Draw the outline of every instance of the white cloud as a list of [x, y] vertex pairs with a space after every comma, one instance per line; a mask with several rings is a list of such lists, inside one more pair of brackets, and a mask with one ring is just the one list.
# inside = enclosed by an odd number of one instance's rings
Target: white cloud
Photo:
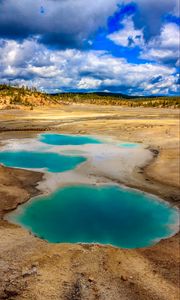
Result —
[[52, 78], [56, 77], [62, 73], [60, 70], [58, 70], [56, 66], [43, 66], [39, 67], [30, 65], [29, 64], [28, 71], [32, 72], [32, 74], [36, 75], [42, 78]]
[[87, 77], [80, 79], [80, 80], [77, 85], [77, 88], [82, 89], [96, 89], [101, 85], [102, 81], [100, 80], [88, 77]]
[[137, 3], [139, 10], [139, 12], [134, 18], [136, 26], [142, 25], [146, 27], [146, 37], [150, 38], [154, 36], [159, 35], [161, 29], [162, 21], [163, 17], [168, 14], [178, 15], [179, 13], [179, 8], [178, 10], [179, 4], [179, 0], [136, 0], [135, 2]]
[[143, 29], [136, 29], [132, 17], [128, 17], [122, 21], [123, 28], [122, 29], [111, 34], [106, 36], [116, 44], [120, 46], [129, 47], [133, 47], [138, 46], [141, 50], [139, 58], [147, 60], [159, 62], [173, 65], [179, 67], [179, 42], [180, 38], [179, 27], [176, 23], [167, 23], [162, 26], [159, 35], [152, 37], [149, 41], [145, 41], [143, 34]]
[[151, 39], [146, 45], [141, 53], [140, 57], [144, 59], [153, 60], [163, 62], [174, 62], [174, 66], [177, 62], [179, 57], [179, 38], [180, 40], [179, 27], [174, 23], [167, 23], [162, 27], [160, 35]]
[[[114, 14], [117, 9], [118, 0], [98, 0], [89, 2], [84, 0], [48, 0], [44, 1], [40, 0], [10, 0], [2, 1], [0, 0], [0, 36], [18, 39], [31, 36], [38, 36], [45, 44], [56, 45], [62, 48], [67, 48], [75, 46], [80, 47], [84, 40], [88, 38], [92, 34], [101, 26], [106, 26], [107, 20], [109, 16]], [[43, 14], [42, 11], [42, 6], [43, 8]]]
[[123, 25], [123, 27], [122, 29], [111, 34], [107, 36], [110, 40], [112, 40], [115, 44], [126, 47], [143, 46], [144, 43], [143, 30], [135, 29], [134, 23], [131, 16], [128, 18], [123, 20], [121, 24]]
[[[172, 91], [176, 91], [177, 88], [174, 68], [160, 64], [147, 63], [145, 64], [133, 64], [129, 63], [123, 58], [114, 57], [110, 54], [104, 51], [81, 51], [76, 49], [66, 50], [48, 50], [46, 47], [34, 40], [27, 40], [23, 43], [14, 42], [10, 41], [0, 42], [1, 46], [0, 51], [0, 82], [7, 82], [9, 80], [14, 83], [24, 84], [30, 86], [34, 86], [39, 89], [51, 92], [54, 91], [82, 90], [105, 90], [136, 93], [137, 91], [141, 94], [146, 93], [151, 94], [155, 88], [159, 90], [159, 94]], [[158, 77], [157, 82], [153, 83], [151, 82]], [[5, 52], [7, 55], [5, 60]]]
[[141, 24], [147, 28], [150, 35], [157, 35], [159, 32], [163, 15], [169, 13], [178, 14], [179, 0], [134, 0], [96, 0], [94, 1], [78, 0], [0, 0], [0, 36], [15, 39], [39, 36], [42, 42], [46, 44], [59, 46], [60, 48], [81, 47], [84, 40], [91, 39], [91, 34], [95, 33], [100, 27], [105, 27], [107, 24], [108, 17], [112, 16], [117, 10], [119, 6], [134, 2], [138, 5], [138, 13], [134, 18], [137, 31]]

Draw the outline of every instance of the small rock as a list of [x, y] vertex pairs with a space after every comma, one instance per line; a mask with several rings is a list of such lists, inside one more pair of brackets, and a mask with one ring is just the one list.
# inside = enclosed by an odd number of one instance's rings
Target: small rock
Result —
[[127, 281], [128, 279], [126, 276], [122, 275], [121, 276], [121, 280], [123, 281]]
[[39, 265], [39, 263], [38, 262], [34, 262], [31, 266], [33, 268], [34, 267], [38, 267]]
[[7, 288], [4, 290], [5, 296], [6, 294], [8, 298], [17, 296], [18, 295], [18, 291], [16, 289], [12, 288]]
[[90, 277], [89, 276], [88, 280], [90, 283], [94, 282], [94, 278]]
[[32, 269], [26, 269], [22, 271], [22, 276], [24, 277], [32, 275], [36, 275], [37, 273], [37, 268], [36, 267], [32, 267]]

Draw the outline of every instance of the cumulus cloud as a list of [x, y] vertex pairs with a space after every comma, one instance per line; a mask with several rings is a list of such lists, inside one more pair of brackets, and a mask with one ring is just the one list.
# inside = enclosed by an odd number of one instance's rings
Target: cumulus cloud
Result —
[[115, 44], [126, 47], [143, 46], [144, 44], [143, 30], [137, 29], [135, 29], [134, 23], [132, 19], [132, 17], [127, 17], [129, 18], [124, 19], [121, 23], [123, 27], [122, 29], [111, 34], [107, 36], [110, 40], [112, 40]]
[[137, 29], [144, 27], [144, 32], [146, 37], [159, 34], [160, 27], [163, 15], [168, 12], [172, 12], [172, 14], [177, 14], [178, 0], [158, 0], [152, 0], [148, 1], [142, 0], [138, 0], [134, 1], [130, 0], [98, 0], [89, 2], [84, 0], [15, 0], [0, 0], [0, 36], [4, 38], [22, 39], [28, 37], [37, 36], [41, 42], [50, 45], [54, 45], [60, 48], [78, 48], [83, 46], [84, 42], [101, 27], [106, 26], [109, 17], [115, 13], [119, 7], [128, 5], [126, 3], [135, 3], [138, 8], [136, 13], [133, 18]]
[[162, 27], [160, 35], [153, 38], [146, 45], [141, 53], [140, 57], [144, 59], [152, 60], [161, 62], [162, 63], [173, 64], [177, 66], [178, 65], [179, 55], [179, 28], [177, 24], [173, 23], [167, 23]]
[[141, 28], [145, 25], [144, 29], [144, 33], [147, 40], [159, 34], [160, 33], [162, 18], [168, 13], [169, 13], [173, 15], [179, 15], [179, 0], [169, 0], [171, 1], [163, 0], [151, 0], [147, 1], [143, 0], [137, 0], [134, 2], [136, 2], [138, 6], [138, 10], [137, 14], [134, 15], [134, 21], [137, 28]]
[[[129, 63], [123, 58], [114, 57], [110, 54], [104, 51], [96, 51], [90, 50], [86, 52], [74, 49], [60, 50], [53, 51], [49, 50], [44, 46], [35, 40], [27, 40], [23, 43], [19, 43], [14, 41], [1, 41], [0, 56], [0, 80], [3, 82], [8, 82], [24, 84], [29, 86], [34, 85], [39, 89], [49, 92], [77, 90], [81, 91], [88, 90], [102, 90], [121, 91], [134, 93], [138, 91], [141, 94], [150, 94], [156, 88], [160, 94], [177, 91], [176, 79], [174, 75], [175, 69], [171, 67], [160, 65], [154, 65], [150, 63], [138, 65]], [[9, 54], [5, 60], [4, 54], [8, 50]]]
[[25, 38], [31, 36], [37, 36], [42, 43], [54, 45], [63, 48], [79, 47], [82, 46], [84, 40], [88, 38], [92, 34], [101, 26], [105, 26], [108, 18], [111, 15], [116, 11], [118, 0], [98, 0], [89, 2], [82, 0], [37, 0], [36, 1], [32, 0], [0, 0], [0, 36], [6, 38], [12, 38], [16, 39]]
[[144, 35], [143, 28], [139, 29], [135, 28], [135, 24], [133, 20], [133, 16], [125, 18], [121, 21], [122, 28], [121, 29], [110, 34], [106, 37], [119, 46], [128, 47], [134, 47], [138, 46], [141, 50], [139, 58], [152, 61], [160, 62], [166, 64], [170, 64], [179, 67], [179, 41], [180, 37], [179, 32], [179, 27], [176, 23], [166, 22], [160, 27], [160, 31], [159, 35], [153, 36], [148, 41], [144, 39]]
[[[106, 90], [118, 92], [147, 94], [154, 93], [176, 93], [178, 80], [176, 75], [177, 71], [179, 51], [179, 38], [178, 27], [175, 21], [171, 23], [164, 19], [167, 14], [178, 16], [178, 0], [148, 0], [98, 0], [94, 1], [74, 0], [0, 0], [0, 81], [24, 84], [48, 91], [63, 91], [78, 90], [82, 91], [97, 90]], [[93, 51], [95, 34], [99, 29], [102, 40], [102, 51]], [[137, 63], [129, 63], [125, 57], [129, 55], [121, 47], [129, 47], [131, 52], [136, 54], [135, 60]], [[134, 52], [133, 47], [137, 47]]]

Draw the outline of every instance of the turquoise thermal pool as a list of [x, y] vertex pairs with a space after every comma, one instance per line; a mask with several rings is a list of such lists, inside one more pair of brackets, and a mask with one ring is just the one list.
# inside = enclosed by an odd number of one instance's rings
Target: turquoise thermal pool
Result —
[[[58, 188], [50, 194], [37, 197], [10, 213], [7, 217], [11, 222], [18, 224], [26, 228], [39, 237], [53, 243], [92, 243], [109, 244], [120, 247], [129, 248], [147, 247], [156, 243], [161, 239], [169, 237], [177, 232], [178, 220], [178, 210], [169, 206], [166, 202], [148, 194], [128, 188], [124, 188], [117, 185], [103, 185], [97, 186], [77, 184], [69, 185], [67, 183], [65, 187]], [[57, 180], [62, 177], [57, 176], [53, 173], [61, 173], [75, 168], [87, 160], [86, 154], [87, 144], [95, 144], [98, 154], [98, 147], [102, 147], [102, 141], [89, 136], [78, 136], [55, 134], [43, 134], [38, 136], [34, 143], [35, 151], [30, 151], [33, 147], [28, 145], [22, 144], [27, 149], [10, 151], [9, 148], [0, 152], [0, 162], [7, 166], [28, 169], [41, 169], [48, 172], [52, 182], [55, 175]], [[116, 150], [120, 147], [130, 148], [128, 151], [138, 151], [137, 144], [129, 143], [120, 143]], [[42, 144], [46, 144], [49, 146], [43, 150]], [[82, 147], [86, 144], [86, 148]]]
[[89, 136], [85, 136], [77, 135], [78, 136], [72, 135], [54, 134], [49, 133], [51, 134], [44, 134], [40, 135], [39, 140], [44, 143], [51, 145], [75, 145], [94, 144], [98, 144], [102, 143], [101, 141], [95, 138]]
[[19, 210], [11, 214], [10, 220], [32, 231], [35, 235], [53, 243], [75, 243], [79, 242], [84, 243], [92, 243], [109, 244], [120, 247], [127, 248], [134, 248], [150, 246], [158, 241], [171, 235], [175, 231], [175, 227], [178, 217], [178, 211], [169, 207], [163, 202], [156, 199], [152, 196], [136, 191], [115, 186], [91, 187], [93, 186], [69, 186], [57, 190], [53, 193], [47, 196], [41, 196], [20, 207]]
[[86, 158], [79, 156], [69, 156], [61, 155], [56, 153], [44, 152], [37, 152], [17, 151], [11, 152], [7, 151], [9, 152], [0, 152], [0, 162], [4, 164], [6, 166], [19, 168], [30, 169], [44, 169], [50, 172], [56, 173], [65, 171], [70, 170], [74, 168], [81, 163], [87, 160], [86, 159]]

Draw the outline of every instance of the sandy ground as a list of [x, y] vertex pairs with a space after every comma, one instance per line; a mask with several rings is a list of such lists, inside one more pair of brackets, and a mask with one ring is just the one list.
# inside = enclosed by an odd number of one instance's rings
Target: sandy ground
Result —
[[[106, 300], [127, 299], [167, 299], [174, 300], [179, 299], [179, 259], [180, 255], [179, 242], [179, 235], [162, 241], [153, 247], [141, 249], [127, 250], [105, 246], [91, 245], [50, 244], [33, 236], [29, 232], [2, 219], [4, 214], [38, 193], [37, 185], [42, 179], [42, 173], [0, 167], [0, 235], [1, 239], [0, 248], [0, 299], [33, 299], [37, 300], [52, 299], [81, 299], [85, 300], [98, 299]], [[9, 139], [33, 137], [39, 132], [49, 130], [65, 133], [88, 134], [107, 136], [123, 141], [129, 141], [143, 143], [143, 149], [147, 147], [151, 155], [141, 164], [134, 164], [127, 176], [120, 176], [120, 173], [109, 174], [99, 166], [99, 173], [97, 174], [98, 166], [87, 174], [93, 181], [97, 177], [109, 182], [122, 183], [160, 196], [174, 205], [180, 205], [179, 192], [179, 111], [167, 109], [105, 107], [93, 106], [74, 105], [72, 106], [64, 106], [59, 109], [28, 111], [0, 111], [0, 141], [2, 147]], [[83, 168], [79, 173], [85, 174]], [[111, 159], [108, 165], [112, 167]]]

